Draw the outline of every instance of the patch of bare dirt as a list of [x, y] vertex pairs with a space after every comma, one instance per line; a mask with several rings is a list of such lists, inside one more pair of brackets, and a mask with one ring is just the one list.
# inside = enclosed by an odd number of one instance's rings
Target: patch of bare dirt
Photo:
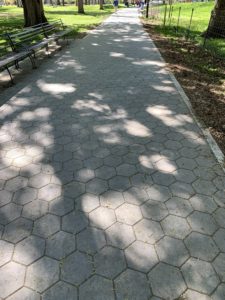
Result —
[[168, 68], [175, 76], [185, 91], [191, 102], [196, 115], [200, 121], [204, 123], [215, 139], [225, 155], [225, 59], [220, 59], [215, 57], [208, 51], [198, 46], [192, 41], [187, 41], [181, 38], [173, 39], [164, 36], [156, 30], [156, 26], [145, 23], [143, 26], [155, 43], [165, 60]]

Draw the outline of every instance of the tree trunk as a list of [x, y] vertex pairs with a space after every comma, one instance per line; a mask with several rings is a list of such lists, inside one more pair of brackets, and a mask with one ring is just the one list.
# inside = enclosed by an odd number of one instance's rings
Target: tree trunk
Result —
[[25, 22], [24, 26], [27, 27], [35, 25], [41, 23], [47, 22], [47, 20], [44, 14], [44, 12], [42, 0], [22, 0], [23, 7], [24, 11], [24, 18]]
[[78, 13], [80, 14], [84, 14], [85, 12], [84, 11], [84, 7], [83, 0], [78, 0]]
[[225, 1], [223, 0], [217, 0], [213, 12], [212, 10], [212, 14], [208, 27], [207, 32], [207, 36], [210, 37], [225, 37]]
[[104, 1], [105, 0], [100, 0], [99, 2], [100, 6], [100, 10], [104, 10], [104, 5], [103, 7]]

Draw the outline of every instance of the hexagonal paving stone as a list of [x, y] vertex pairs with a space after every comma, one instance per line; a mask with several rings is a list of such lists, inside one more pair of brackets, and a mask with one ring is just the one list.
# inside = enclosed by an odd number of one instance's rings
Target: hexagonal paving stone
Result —
[[176, 161], [179, 167], [185, 169], [191, 170], [195, 169], [195, 168], [197, 165], [194, 159], [186, 158], [182, 158], [184, 157], [180, 158]]
[[165, 236], [164, 238], [159, 241], [156, 245], [156, 250], [158, 254], [160, 261], [179, 267], [180, 266], [186, 261], [189, 256], [188, 252], [184, 245], [182, 241], [180, 240]]
[[51, 175], [46, 174], [42, 173], [38, 173], [40, 174], [37, 174], [33, 176], [29, 179], [29, 186], [36, 188], [40, 188], [50, 183], [51, 177]]
[[138, 240], [152, 244], [153, 244], [159, 240], [164, 234], [161, 227], [159, 222], [152, 221], [150, 220], [144, 219], [134, 225], [134, 231], [136, 236]]
[[209, 294], [215, 289], [219, 282], [218, 276], [216, 274], [211, 264], [207, 262], [199, 260], [200, 259], [190, 258], [182, 267], [182, 272], [183, 274], [188, 287], [197, 291], [200, 292], [204, 293]]
[[212, 198], [212, 197], [207, 196], [199, 194], [197, 194], [191, 198], [190, 197], [190, 201], [194, 209], [199, 211], [211, 213], [218, 207]]
[[220, 300], [225, 298], [225, 284], [220, 284], [219, 286], [213, 294], [212, 296], [212, 300]]
[[206, 213], [198, 212], [199, 211], [194, 211], [187, 219], [189, 223], [193, 230], [201, 233], [211, 235], [216, 231], [217, 227], [217, 226], [212, 216]]
[[137, 299], [148, 300], [151, 295], [151, 293], [149, 283], [145, 275], [139, 272], [131, 270], [127, 269], [129, 270], [124, 271], [115, 281], [115, 289], [116, 295], [118, 300], [131, 299]]
[[187, 290], [184, 294], [183, 296], [185, 300], [195, 300], [193, 299], [200, 300], [211, 300], [211, 297], [208, 296], [204, 294], [201, 294], [195, 291], [191, 290]]
[[224, 191], [220, 190], [216, 192], [213, 196], [213, 197], [215, 201], [218, 205], [218, 206], [223, 207], [225, 207], [225, 195]]
[[222, 252], [225, 252], [225, 229], [220, 228], [214, 235], [213, 238], [219, 248]]
[[84, 230], [77, 235], [77, 246], [78, 250], [82, 251], [88, 254], [93, 254], [95, 253], [104, 246], [105, 246], [106, 242], [104, 231], [95, 228], [89, 227]]
[[213, 265], [216, 271], [219, 276], [219, 277], [222, 282], [225, 282], [225, 253], [220, 253], [219, 256], [217, 256], [213, 263]]
[[167, 217], [161, 222], [164, 232], [168, 235], [175, 238], [182, 239], [186, 237], [189, 233], [190, 231], [190, 227], [185, 219], [184, 219], [180, 217], [170, 215]]
[[2, 190], [1, 193], [0, 203], [0, 207], [5, 205], [9, 203], [10, 202], [11, 202], [13, 194], [14, 193], [4, 190]]
[[141, 211], [139, 207], [135, 205], [127, 203], [125, 203], [115, 210], [115, 211], [117, 219], [118, 222], [125, 223], [129, 225], [133, 225], [139, 221], [142, 217]]
[[123, 176], [129, 176], [127, 177], [134, 175], [137, 171], [135, 166], [130, 164], [124, 164], [126, 163], [122, 164], [117, 167], [116, 168], [117, 174]]
[[15, 192], [20, 189], [26, 187], [27, 183], [28, 183], [28, 179], [24, 177], [20, 176], [18, 176], [14, 178], [7, 181], [5, 187], [6, 190], [13, 192]]
[[48, 203], [45, 201], [39, 200], [35, 200], [27, 204], [23, 207], [22, 216], [29, 219], [34, 220], [35, 220], [44, 215], [48, 212]]
[[80, 286], [79, 291], [80, 299], [85, 300], [90, 300], [88, 299], [96, 300], [105, 299], [110, 300], [114, 300], [114, 295], [112, 281], [109, 280], [104, 278], [97, 275], [95, 275], [89, 279], [84, 283]]
[[150, 175], [141, 173], [136, 173], [138, 174], [133, 175], [130, 179], [133, 186], [143, 189], [145, 189], [145, 190], [149, 188], [150, 188], [150, 187], [153, 183], [152, 179]]
[[125, 250], [125, 254], [128, 266], [129, 267], [138, 271], [145, 272], [149, 272], [151, 268], [153, 268], [158, 261], [158, 259], [155, 250], [153, 246], [143, 242], [139, 241], [136, 241]]
[[38, 198], [41, 200], [50, 201], [60, 196], [61, 194], [61, 187], [60, 185], [52, 184], [52, 183], [45, 186], [40, 189], [39, 188], [38, 194]]
[[217, 189], [216, 188], [211, 182], [211, 181], [204, 180], [200, 178], [201, 179], [197, 179], [192, 185], [196, 192], [200, 194], [211, 196], [215, 193]]
[[225, 228], [225, 208], [218, 208], [214, 213], [214, 217], [216, 221], [221, 227]]
[[107, 180], [111, 178], [116, 175], [116, 172], [114, 168], [113, 167], [105, 166], [101, 166], [101, 167], [95, 170], [95, 173], [98, 178]]
[[69, 300], [77, 300], [77, 288], [67, 283], [60, 281], [57, 283], [45, 292], [44, 293], [42, 297], [43, 300], [52, 300], [52, 299], [56, 300], [60, 300], [64, 299]]
[[87, 216], [83, 213], [78, 211], [72, 211], [72, 212], [62, 218], [62, 229], [65, 231], [76, 234], [88, 226], [88, 220]]
[[177, 181], [178, 182], [173, 183], [170, 187], [171, 193], [172, 191], [173, 196], [182, 197], [180, 198], [189, 199], [193, 194], [194, 196], [194, 191], [191, 185], [186, 183]]
[[93, 211], [89, 214], [90, 224], [101, 229], [105, 229], [109, 227], [111, 225], [116, 222], [116, 219], [115, 214], [113, 210], [105, 207], [99, 207]]
[[80, 284], [91, 275], [92, 271], [92, 266], [91, 257], [77, 251], [66, 257], [66, 259], [62, 262], [61, 269], [61, 279], [65, 281], [76, 285]]
[[147, 192], [148, 194], [150, 199], [157, 201], [164, 202], [170, 198], [171, 196], [171, 194], [168, 188], [163, 186], [154, 184], [149, 189], [148, 187]]
[[16, 192], [13, 197], [13, 202], [20, 205], [24, 205], [36, 199], [37, 197], [37, 190], [33, 188], [27, 187], [22, 189], [21, 189]]
[[185, 240], [185, 243], [190, 252], [191, 256], [204, 260], [208, 261], [212, 261], [219, 252], [218, 248], [217, 247], [211, 237], [210, 237], [196, 232], [192, 232]]
[[19, 217], [21, 213], [22, 207], [13, 203], [10, 203], [0, 208], [0, 224], [5, 225], [11, 222]]
[[87, 183], [86, 184], [86, 191], [90, 193], [96, 194], [97, 195], [101, 194], [107, 190], [108, 190], [108, 186], [107, 181], [97, 178], [95, 178], [91, 180]]
[[13, 258], [16, 261], [23, 264], [28, 265], [44, 255], [45, 247], [45, 243], [44, 239], [41, 238], [36, 236], [30, 236], [18, 243], [15, 247]]
[[24, 218], [17, 218], [19, 219], [15, 220], [9, 224], [7, 226], [6, 224], [5, 230], [3, 235], [3, 239], [13, 243], [17, 243], [18, 242], [24, 238], [30, 235], [32, 228], [33, 224], [32, 221], [28, 220]]
[[57, 198], [53, 200], [49, 203], [49, 211], [52, 215], [53, 214], [60, 216], [63, 216], [70, 212], [74, 209], [74, 201], [72, 198], [64, 197], [63, 196], [58, 198]]
[[168, 209], [170, 214], [176, 215], [178, 216], [185, 217], [189, 215], [193, 210], [189, 202], [188, 201], [178, 197], [173, 197], [167, 201], [166, 204], [166, 205]]
[[121, 164], [122, 160], [123, 159], [119, 156], [113, 155], [111, 155], [105, 158], [104, 159], [104, 164], [109, 166], [116, 167]]
[[152, 175], [153, 181], [157, 184], [165, 186], [169, 186], [171, 184], [175, 181], [175, 179], [173, 175], [169, 173], [168, 173], [157, 172]]
[[36, 292], [25, 287], [23, 287], [23, 288], [16, 292], [8, 298], [6, 299], [9, 300], [22, 300], [20, 299], [27, 300], [40, 300], [41, 298], [40, 294]]
[[100, 201], [102, 206], [107, 207], [113, 209], [117, 208], [119, 206], [123, 203], [124, 203], [124, 198], [122, 193], [116, 191], [110, 190], [108, 190], [108, 191], [101, 195], [100, 197]]
[[23, 286], [25, 274], [25, 267], [18, 264], [14, 262], [10, 262], [0, 268], [0, 297], [4, 298], [11, 294]]
[[75, 243], [75, 238], [72, 234], [61, 231], [60, 231], [55, 234], [47, 239], [46, 244], [46, 255], [59, 260], [65, 257], [74, 251], [76, 246]]
[[13, 253], [14, 246], [12, 244], [2, 240], [0, 240], [0, 266], [1, 266], [10, 261]]
[[174, 161], [170, 160], [165, 158], [164, 160], [164, 158], [155, 163], [156, 168], [160, 171], [162, 172], [169, 173], [170, 173], [176, 170], [177, 168], [177, 167]]
[[148, 219], [151, 219], [155, 221], [160, 221], [165, 218], [168, 214], [168, 211], [164, 203], [156, 201], [150, 200], [141, 206], [141, 210], [144, 217]]
[[149, 197], [146, 191], [143, 189], [137, 187], [133, 187], [123, 193], [125, 201], [128, 203], [138, 205], [140, 205], [147, 201], [149, 198]]
[[59, 263], [56, 261], [52, 259], [47, 257], [44, 257], [35, 262], [27, 268], [26, 280], [25, 284], [32, 289], [39, 291], [37, 292], [42, 292], [58, 281], [59, 277]]
[[187, 183], [192, 183], [196, 178], [196, 176], [192, 171], [184, 169], [177, 169], [179, 170], [175, 171], [173, 175], [177, 178], [176, 179], [182, 182]]
[[109, 187], [113, 189], [114, 190], [121, 192], [125, 191], [126, 190], [131, 186], [130, 183], [129, 179], [123, 176], [116, 176], [112, 178], [109, 181]]
[[52, 215], [50, 214], [46, 214], [46, 215], [42, 217], [34, 222], [33, 233], [39, 236], [44, 237], [46, 238], [60, 230], [60, 218], [57, 216]]
[[95, 157], [91, 157], [91, 158], [86, 159], [84, 162], [85, 167], [88, 168], [92, 169], [96, 169], [103, 165], [103, 160], [99, 158]]
[[222, 176], [217, 176], [213, 181], [214, 185], [219, 189], [225, 191], [225, 178]]
[[99, 197], [93, 194], [87, 193], [86, 193], [75, 199], [76, 208], [79, 210], [89, 213], [90, 212], [96, 208], [100, 205], [99, 201]]
[[77, 179], [77, 181], [85, 183], [89, 181], [95, 177], [95, 174], [94, 170], [86, 168], [82, 168], [84, 169], [81, 169], [75, 172], [75, 176], [74, 177], [76, 181]]
[[96, 273], [105, 277], [112, 279], [114, 278], [125, 269], [126, 269], [126, 264], [123, 252], [124, 251], [108, 246], [106, 247], [105, 247], [100, 251], [96, 254], [94, 259], [95, 263]]
[[62, 162], [62, 163], [67, 161], [71, 159], [72, 157], [72, 153], [70, 151], [66, 151], [64, 150], [62, 151], [61, 151], [55, 154], [53, 158], [54, 160], [54, 161], [58, 162]]
[[163, 263], [159, 263], [149, 274], [149, 277], [152, 289], [154, 295], [167, 299], [172, 300], [177, 298], [181, 296], [185, 290], [186, 286], [183, 279], [180, 270], [172, 266], [167, 265]]
[[73, 181], [73, 182], [66, 184], [64, 188], [64, 196], [74, 198], [79, 196], [85, 192], [85, 186], [84, 184], [79, 182]]
[[116, 222], [118, 223], [113, 224], [111, 227], [106, 230], [107, 242], [110, 245], [117, 247], [121, 249], [124, 249], [132, 243], [135, 239], [135, 238], [132, 227], [128, 225], [120, 223]]

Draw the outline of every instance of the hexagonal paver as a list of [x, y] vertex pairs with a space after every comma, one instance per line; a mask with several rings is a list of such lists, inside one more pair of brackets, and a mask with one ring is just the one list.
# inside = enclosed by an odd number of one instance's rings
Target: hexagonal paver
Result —
[[28, 179], [24, 177], [20, 176], [18, 176], [14, 178], [7, 181], [5, 187], [6, 190], [13, 192], [15, 192], [20, 189], [26, 187], [27, 183], [28, 183]]
[[193, 170], [197, 165], [194, 159], [187, 158], [181, 157], [183, 158], [180, 158], [176, 161], [179, 167], [184, 169]]
[[14, 247], [13, 244], [7, 242], [2, 240], [0, 240], [0, 266], [1, 266], [10, 261], [12, 256]]
[[180, 266], [186, 261], [189, 256], [188, 252], [184, 245], [182, 241], [180, 240], [165, 236], [164, 238], [159, 241], [156, 245], [156, 250], [158, 254], [160, 261], [179, 267]]
[[33, 176], [29, 179], [29, 186], [36, 188], [40, 188], [50, 183], [51, 177], [51, 175], [46, 174], [42, 173], [38, 173], [40, 174], [37, 174]]
[[97, 178], [95, 178], [91, 180], [87, 183], [86, 184], [86, 190], [88, 193], [92, 193], [97, 195], [101, 194], [107, 190], [108, 190], [108, 186], [107, 181]]
[[11, 222], [19, 217], [21, 213], [22, 207], [13, 203], [10, 203], [0, 208], [0, 224], [5, 225]]
[[214, 300], [220, 300], [225, 298], [225, 284], [220, 284], [219, 286], [213, 294], [211, 299]]
[[29, 300], [40, 300], [41, 298], [40, 294], [36, 292], [25, 287], [23, 287], [23, 288], [16, 292], [8, 298], [6, 299], [9, 300], [22, 300], [20, 299]]
[[51, 299], [58, 300], [64, 299], [69, 300], [76, 300], [78, 296], [77, 295], [77, 288], [67, 283], [60, 281], [57, 283], [45, 292], [44, 293], [42, 297], [43, 300], [53, 300]]
[[158, 261], [158, 259], [155, 250], [153, 246], [143, 242], [139, 241], [136, 241], [125, 250], [125, 254], [128, 266], [129, 267], [138, 271], [145, 272], [149, 272], [151, 268], [153, 268]]
[[73, 182], [66, 184], [64, 188], [64, 196], [74, 198], [79, 196], [85, 192], [85, 186], [84, 184], [79, 182], [73, 181]]
[[0, 203], [0, 207], [5, 205], [9, 203], [10, 202], [11, 202], [13, 194], [14, 193], [4, 190], [1, 191]]
[[121, 249], [124, 249], [132, 243], [135, 239], [135, 237], [131, 226], [116, 222], [118, 223], [113, 224], [111, 227], [106, 230], [107, 242], [110, 245], [117, 247]]
[[211, 235], [216, 231], [217, 227], [217, 226], [212, 216], [206, 213], [195, 211], [188, 217], [188, 221], [193, 230], [201, 233]]
[[33, 188], [27, 187], [22, 189], [21, 189], [16, 192], [13, 197], [13, 202], [20, 205], [24, 205], [36, 199], [37, 197], [37, 190]]
[[93, 194], [86, 193], [86, 194], [81, 195], [80, 197], [76, 198], [75, 202], [76, 206], [77, 209], [88, 213], [95, 209], [96, 208], [100, 205], [99, 201], [99, 197]]
[[147, 190], [148, 194], [150, 199], [157, 201], [164, 202], [170, 198], [171, 196], [171, 194], [168, 188], [163, 186], [154, 184], [149, 188]]
[[38, 291], [38, 292], [42, 292], [58, 281], [59, 277], [59, 263], [56, 261], [52, 259], [47, 257], [44, 257], [35, 262], [27, 268], [26, 280], [25, 282], [26, 286]]
[[23, 264], [28, 265], [38, 259], [42, 256], [43, 256], [45, 249], [45, 243], [44, 239], [41, 238], [36, 236], [30, 236], [18, 243], [15, 247], [13, 258], [16, 261]]
[[175, 181], [175, 179], [173, 175], [169, 173], [168, 173], [157, 172], [152, 175], [153, 181], [157, 184], [165, 186], [169, 186], [171, 184]]
[[65, 257], [69, 254], [73, 252], [75, 249], [75, 238], [72, 234], [61, 231], [60, 231], [55, 234], [47, 239], [46, 244], [46, 255], [59, 260]]
[[175, 171], [173, 175], [177, 178], [176, 179], [182, 182], [187, 183], [191, 183], [196, 179], [196, 175], [190, 170], [182, 169], [177, 169], [179, 170]]
[[143, 189], [137, 187], [133, 187], [123, 193], [125, 201], [128, 203], [138, 205], [140, 205], [147, 201], [149, 198], [149, 197], [146, 191]]
[[183, 279], [180, 270], [172, 266], [167, 265], [163, 263], [159, 263], [149, 274], [149, 277], [152, 289], [154, 295], [167, 299], [175, 299], [181, 296], [185, 290], [186, 286]]
[[186, 183], [177, 181], [178, 182], [173, 183], [170, 187], [170, 189], [173, 195], [174, 196], [186, 199], [189, 199], [195, 193], [191, 185]]
[[218, 208], [214, 213], [214, 217], [216, 221], [221, 227], [225, 228], [225, 208]]
[[150, 200], [149, 199], [146, 203], [141, 206], [141, 210], [144, 217], [148, 219], [151, 219], [155, 221], [160, 221], [165, 218], [168, 214], [168, 211], [164, 203], [156, 201]]
[[219, 282], [219, 279], [210, 263], [193, 258], [190, 258], [182, 267], [182, 272], [188, 287], [197, 291], [200, 292], [204, 293], [209, 294], [215, 289]]
[[125, 203], [115, 210], [115, 211], [117, 219], [118, 222], [125, 223], [129, 225], [133, 225], [139, 221], [142, 217], [141, 211], [139, 207], [135, 205], [127, 203]]
[[162, 172], [169, 173], [170, 173], [176, 170], [177, 166], [175, 165], [174, 161], [167, 159], [163, 159], [159, 160], [159, 161], [155, 163], [157, 169]]
[[102, 230], [95, 228], [89, 227], [84, 230], [77, 235], [77, 246], [78, 250], [82, 251], [88, 254], [94, 254], [106, 244], [106, 241], [104, 233]]
[[72, 212], [62, 218], [62, 228], [63, 230], [74, 234], [79, 232], [88, 226], [88, 221], [87, 217], [84, 213], [77, 211], [72, 211]]
[[213, 238], [219, 248], [222, 252], [225, 252], [225, 229], [220, 228], [214, 235]]
[[123, 203], [124, 203], [124, 198], [122, 193], [116, 191], [110, 190], [108, 190], [108, 191], [101, 195], [100, 197], [100, 201], [102, 206], [107, 207], [113, 209], [117, 208], [119, 206]]
[[25, 274], [25, 267], [18, 264], [14, 262], [10, 262], [0, 268], [0, 297], [4, 298], [11, 294], [23, 286]]
[[152, 221], [150, 220], [144, 219], [134, 225], [134, 231], [136, 236], [138, 240], [152, 244], [153, 244], [156, 242], [164, 235], [161, 227], [159, 223], [159, 222]]
[[221, 281], [225, 282], [225, 253], [220, 253], [219, 256], [217, 256], [213, 263], [213, 265], [217, 273], [218, 274]]
[[103, 165], [103, 160], [99, 158], [95, 157], [92, 157], [84, 161], [84, 164], [86, 168], [95, 169], [96, 169]]
[[185, 300], [194, 300], [194, 299], [198, 300], [196, 299], [201, 300], [211, 300], [211, 297], [208, 296], [204, 294], [202, 294], [198, 292], [191, 290], [187, 290], [184, 294], [183, 296]]
[[208, 261], [212, 261], [219, 252], [218, 248], [217, 247], [211, 237], [210, 237], [196, 232], [192, 232], [185, 240], [185, 243], [190, 252], [191, 256], [204, 260]]
[[53, 158], [55, 160], [53, 161], [60, 162], [65, 162], [71, 159], [72, 157], [72, 153], [70, 151], [66, 151], [64, 150], [62, 151], [61, 151], [55, 154]]
[[74, 201], [72, 198], [64, 197], [60, 197], [53, 200], [49, 203], [49, 211], [52, 215], [53, 214], [60, 216], [63, 216], [70, 212], [74, 209]]
[[123, 176], [128, 176], [128, 177], [133, 175], [137, 172], [136, 167], [130, 164], [123, 163], [125, 164], [122, 164], [117, 167], [116, 168], [117, 174]]
[[39, 189], [38, 194], [38, 198], [41, 200], [50, 201], [60, 196], [61, 194], [61, 186], [59, 185], [53, 184], [49, 184]]
[[35, 220], [44, 215], [48, 212], [48, 203], [45, 201], [39, 200], [35, 200], [27, 204], [23, 207], [22, 216], [29, 219], [34, 220]]
[[150, 175], [141, 173], [136, 173], [138, 174], [133, 175], [130, 179], [133, 186], [136, 187], [143, 189], [145, 189], [145, 190], [149, 188], [150, 188], [150, 187], [153, 183], [152, 179]]
[[65, 281], [76, 285], [80, 284], [91, 275], [92, 271], [92, 265], [91, 258], [87, 255], [84, 254], [77, 251], [66, 257], [66, 259], [62, 262], [61, 269], [61, 279]]
[[89, 168], [85, 168], [78, 170], [75, 174], [75, 176], [74, 176], [77, 181], [85, 183], [89, 181], [95, 177], [95, 173], [94, 170], [88, 169]]
[[105, 207], [99, 207], [93, 211], [89, 214], [90, 224], [101, 229], [105, 229], [109, 227], [111, 225], [116, 222], [116, 219], [115, 214], [113, 210]]
[[206, 180], [202, 179], [199, 179], [195, 181], [192, 185], [195, 190], [197, 193], [210, 196], [214, 194], [215, 193], [217, 189], [216, 189], [215, 185], [212, 184], [211, 181]]
[[39, 236], [44, 237], [46, 238], [60, 230], [60, 219], [58, 216], [50, 215], [52, 214], [47, 214], [34, 222], [33, 233]]
[[168, 209], [170, 214], [176, 215], [178, 216], [185, 217], [189, 215], [193, 210], [189, 202], [189, 201], [186, 200], [178, 197], [173, 197], [167, 201], [166, 204], [166, 205]]
[[5, 230], [3, 235], [3, 239], [13, 243], [17, 243], [18, 242], [24, 238], [30, 235], [32, 228], [33, 224], [32, 221], [28, 220], [24, 218], [18, 218], [18, 219], [5, 226]]
[[161, 222], [164, 232], [168, 235], [175, 238], [182, 239], [186, 237], [189, 233], [190, 231], [190, 227], [185, 219], [184, 219], [180, 217], [170, 215], [167, 217]]
[[131, 299], [137, 299], [148, 300], [151, 295], [151, 293], [149, 283], [145, 275], [139, 272], [131, 270], [127, 269], [129, 270], [124, 271], [115, 281], [115, 289], [116, 295], [118, 300]]
[[217, 206], [212, 197], [207, 196], [199, 194], [197, 194], [190, 198], [191, 205], [192, 205], [194, 209], [199, 211], [211, 213], [216, 210]]
[[114, 190], [121, 192], [125, 191], [126, 190], [131, 186], [130, 183], [129, 179], [123, 176], [116, 176], [112, 178], [109, 181], [109, 187], [113, 189]]
[[103, 166], [95, 170], [95, 173], [98, 178], [107, 180], [111, 178], [116, 175], [116, 172], [114, 168], [112, 167], [107, 166]]
[[85, 300], [91, 299], [94, 300], [106, 299], [109, 300], [114, 300], [114, 295], [112, 281], [104, 278], [97, 275], [95, 275], [89, 279], [84, 283], [81, 285], [79, 291], [80, 299]]
[[111, 155], [105, 158], [104, 159], [104, 164], [109, 166], [116, 167], [121, 164], [122, 160], [123, 159], [119, 156], [113, 155]]
[[124, 251], [108, 246], [106, 247], [105, 247], [96, 254], [94, 259], [95, 263], [95, 270], [97, 274], [101, 275], [110, 279], [114, 278], [125, 269], [126, 269], [126, 264], [123, 252]]

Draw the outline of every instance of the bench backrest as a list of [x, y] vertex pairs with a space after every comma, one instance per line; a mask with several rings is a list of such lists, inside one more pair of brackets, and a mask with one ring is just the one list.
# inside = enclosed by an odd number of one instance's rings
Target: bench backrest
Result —
[[63, 23], [61, 19], [54, 21], [50, 23], [46, 22], [47, 23], [42, 23], [35, 25], [31, 27], [26, 28], [26, 30], [31, 30], [39, 28], [42, 28], [43, 32], [43, 33], [47, 39], [51, 34], [52, 34], [58, 31], [63, 30], [65, 26], [64, 27]]
[[12, 49], [10, 45], [7, 37], [5, 37], [7, 36], [3, 34], [1, 35], [0, 36], [0, 59], [5, 56], [11, 52], [12, 52]]

